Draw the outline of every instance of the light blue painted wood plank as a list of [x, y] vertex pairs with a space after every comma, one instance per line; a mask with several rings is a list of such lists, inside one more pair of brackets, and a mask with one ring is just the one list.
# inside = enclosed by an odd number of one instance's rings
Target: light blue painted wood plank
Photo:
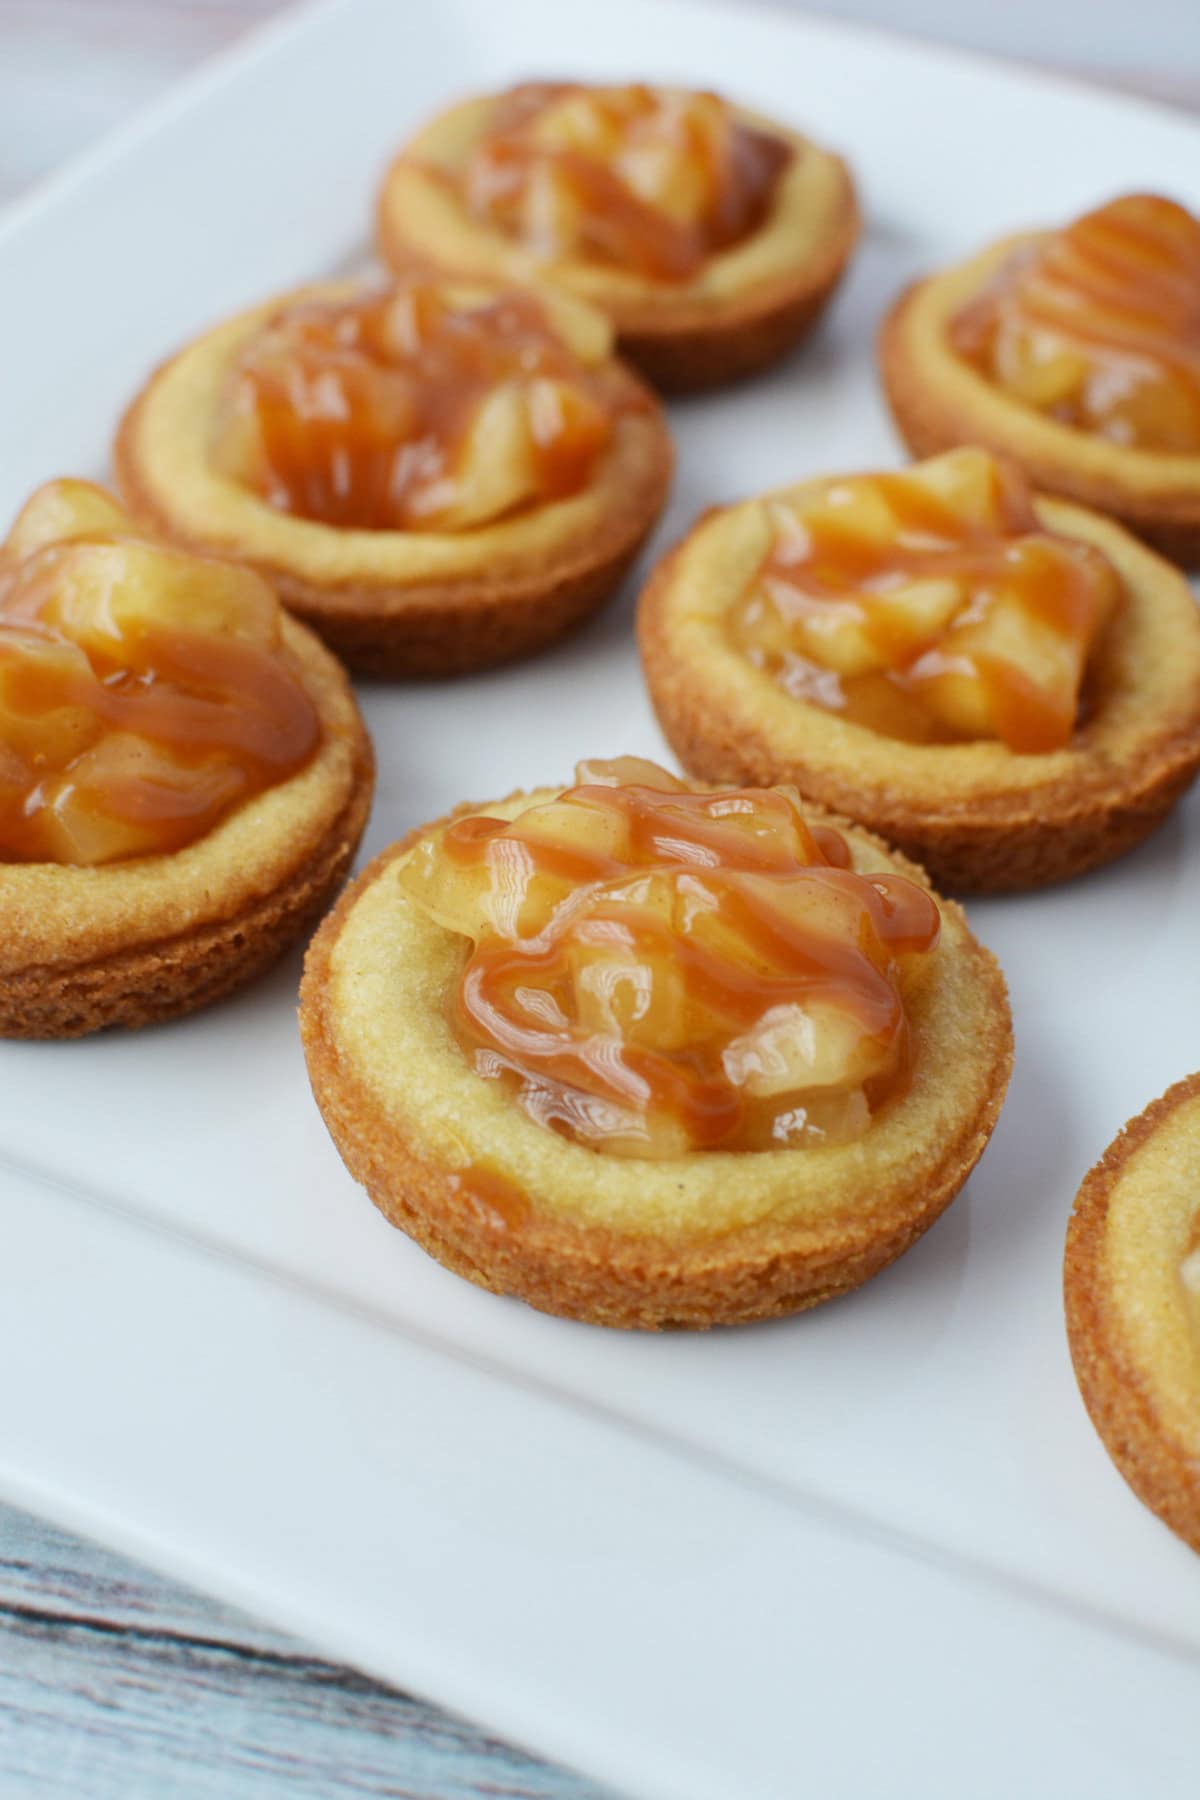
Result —
[[28, 1610], [49, 1620], [94, 1621], [116, 1628], [141, 1629], [288, 1655], [297, 1654], [293, 1641], [273, 1627], [250, 1620], [217, 1602], [167, 1581], [99, 1545], [61, 1531], [49, 1523], [0, 1504], [0, 1608]]
[[592, 1783], [549, 1767], [410, 1697], [396, 1694], [315, 1655], [284, 1635], [142, 1570], [132, 1563], [12, 1509], [0, 1507], [0, 1796], [19, 1800], [288, 1800], [321, 1796], [379, 1795], [412, 1800], [604, 1800]]

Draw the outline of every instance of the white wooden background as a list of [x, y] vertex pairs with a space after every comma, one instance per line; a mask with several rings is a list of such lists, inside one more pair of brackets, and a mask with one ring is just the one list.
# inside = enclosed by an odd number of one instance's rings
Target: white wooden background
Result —
[[[411, 1698], [390, 1692], [273, 1631], [22, 1513], [0, 1506], [0, 1800], [289, 1800], [293, 1796], [387, 1795], [406, 1800], [599, 1800], [599, 1791], [579, 1778], [542, 1765]], [[280, 7], [284, 0], [0, 0], [0, 205], [156, 94], [168, 82]], [[812, 9], [876, 22], [1030, 61], [1041, 61], [1200, 110], [1200, 0], [1057, 0], [842, 0]]]

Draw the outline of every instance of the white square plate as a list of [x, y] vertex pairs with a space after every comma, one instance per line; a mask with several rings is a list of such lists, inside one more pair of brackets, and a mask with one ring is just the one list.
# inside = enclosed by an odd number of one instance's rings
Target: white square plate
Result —
[[[1193, 801], [1138, 855], [1065, 889], [971, 908], [1011, 979], [1018, 1036], [1017, 1074], [994, 1144], [968, 1191], [919, 1247], [858, 1295], [791, 1322], [704, 1337], [611, 1334], [546, 1318], [458, 1282], [385, 1225], [344, 1173], [308, 1095], [293, 1016], [299, 957], [237, 1000], [167, 1029], [70, 1045], [1, 1046], [0, 1488], [537, 1748], [654, 1800], [845, 1796], [1194, 1796], [1200, 1564], [1129, 1497], [1088, 1425], [1067, 1362], [1059, 1287], [1063, 1228], [1076, 1183], [1125, 1118], [1200, 1059], [1194, 951], [1200, 816]], [[672, 408], [682, 459], [664, 545], [706, 504], [815, 471], [899, 462], [872, 374], [871, 335], [886, 301], [909, 275], [1014, 226], [1059, 219], [1121, 189], [1165, 188], [1200, 206], [1200, 131], [1179, 117], [934, 50], [732, 6], [444, 0], [438, 9], [330, 0], [264, 33], [12, 214], [0, 228], [0, 516], [46, 476], [72, 471], [103, 477], [114, 417], [154, 360], [227, 310], [364, 256], [373, 186], [387, 154], [429, 110], [458, 92], [545, 72], [675, 77], [742, 96], [849, 153], [860, 178], [871, 228], [846, 290], [808, 348], [756, 384]], [[455, 803], [566, 775], [581, 754], [661, 753], [630, 639], [633, 587], [590, 628], [540, 661], [456, 684], [365, 691], [382, 770], [369, 850]]]

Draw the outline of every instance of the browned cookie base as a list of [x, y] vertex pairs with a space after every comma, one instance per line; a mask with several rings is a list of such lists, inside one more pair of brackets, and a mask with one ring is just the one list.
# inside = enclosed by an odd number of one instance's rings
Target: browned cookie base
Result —
[[1026, 891], [1068, 880], [1113, 861], [1145, 840], [1166, 818], [1193, 781], [1200, 762], [1200, 746], [1193, 737], [1164, 745], [1160, 758], [1131, 773], [1120, 796], [1097, 797], [1063, 792], [1058, 807], [1014, 802], [987, 807], [980, 802], [940, 816], [907, 808], [898, 790], [887, 808], [866, 807], [851, 783], [833, 782], [807, 767], [782, 761], [762, 735], [717, 718], [707, 697], [680, 679], [647, 630], [641, 640], [653, 706], [664, 734], [683, 767], [698, 780], [742, 786], [789, 783], [828, 809], [852, 814], [925, 869], [936, 888], [962, 894], [979, 895]]
[[[936, 1165], [916, 1187], [902, 1178], [870, 1196], [870, 1217], [851, 1207], [806, 1222], [764, 1223], [713, 1238], [622, 1233], [554, 1216], [526, 1194], [527, 1209], [515, 1223], [467, 1191], [455, 1171], [433, 1163], [380, 1107], [339, 1049], [331, 1004], [331, 958], [344, 924], [359, 895], [429, 826], [377, 857], [350, 887], [322, 925], [309, 948], [301, 990], [301, 1029], [313, 1094], [346, 1166], [384, 1215], [444, 1265], [485, 1289], [521, 1299], [538, 1310], [600, 1325], [647, 1330], [698, 1329], [777, 1317], [808, 1308], [857, 1287], [892, 1262], [933, 1224], [961, 1188], [986, 1146], [1002, 1103], [1011, 1067], [1011, 1026], [1004, 980], [991, 954], [968, 937], [964, 946], [980, 990], [972, 1050], [993, 1074], [978, 1108], [949, 1135]], [[960, 925], [963, 918], [953, 903], [942, 903], [945, 914]], [[860, 843], [867, 834], [847, 826]]]
[[46, 864], [0, 864], [0, 1035], [27, 1038], [76, 1037], [114, 1024], [135, 1027], [185, 1013], [221, 997], [252, 979], [306, 931], [343, 883], [369, 813], [374, 783], [373, 752], [345, 671], [311, 633], [281, 613], [282, 643], [317, 710], [323, 735], [313, 757], [297, 774], [238, 805], [206, 834], [176, 852], [86, 868]]
[[478, 548], [478, 533], [460, 532], [461, 566], [444, 577], [417, 579], [406, 572], [403, 543], [397, 549], [394, 568], [362, 580], [331, 579], [311, 563], [299, 537], [293, 552], [269, 557], [226, 533], [224, 519], [215, 515], [202, 531], [189, 524], [145, 453], [146, 423], [185, 351], [159, 368], [122, 418], [113, 449], [118, 484], [129, 508], [157, 532], [198, 552], [236, 557], [269, 579], [287, 608], [312, 628], [354, 672], [384, 678], [433, 678], [463, 674], [539, 652], [574, 629], [611, 596], [659, 518], [669, 493], [674, 465], [673, 442], [657, 402], [632, 372], [614, 360], [607, 368], [607, 391], [613, 406], [629, 408], [624, 433], [598, 475], [594, 512], [571, 537], [546, 553], [544, 546], [510, 543], [501, 561], [488, 560]]
[[916, 283], [901, 293], [885, 317], [879, 333], [878, 352], [881, 379], [895, 423], [908, 449], [919, 459], [961, 445], [977, 445], [1020, 462], [1038, 490], [1068, 498], [1105, 514], [1185, 569], [1200, 568], [1200, 480], [1195, 494], [1177, 494], [1156, 499], [1134, 496], [1116, 479], [1108, 480], [1073, 469], [1068, 462], [1030, 456], [985, 416], [962, 412], [912, 362], [905, 336], [905, 314], [925, 283]]
[[744, 123], [784, 141], [793, 151], [774, 188], [765, 216], [738, 242], [714, 253], [695, 276], [679, 282], [661, 281], [592, 261], [536, 264], [522, 244], [471, 217], [455, 187], [492, 116], [498, 96], [482, 96], [451, 107], [429, 122], [394, 160], [385, 175], [375, 209], [379, 256], [394, 269], [527, 281], [536, 267], [538, 280], [584, 299], [610, 319], [620, 352], [660, 390], [679, 393], [709, 389], [749, 375], [779, 359], [809, 331], [836, 287], [860, 235], [861, 221], [852, 175], [844, 160], [777, 122], [734, 108]]
[[[701, 781], [739, 785], [795, 784], [801, 794], [833, 812], [855, 818], [921, 865], [937, 888], [967, 895], [1024, 891], [1074, 878], [1130, 852], [1164, 821], [1200, 771], [1200, 707], [1186, 723], [1173, 720], [1118, 756], [1115, 745], [1103, 743], [1066, 778], [1042, 782], [1030, 793], [1005, 780], [992, 791], [940, 798], [909, 792], [898, 765], [883, 783], [850, 754], [803, 759], [782, 751], [768, 720], [745, 704], [730, 708], [702, 665], [677, 653], [670, 604], [676, 575], [692, 536], [703, 525], [705, 514], [686, 539], [656, 565], [640, 598], [637, 629], [644, 672], [660, 727], [686, 771]], [[1182, 593], [1179, 576], [1163, 570]]]
[[112, 1026], [135, 1028], [181, 1016], [229, 995], [268, 969], [321, 915], [344, 882], [364, 828], [371, 802], [372, 769], [368, 758], [352, 802], [321, 845], [290, 881], [229, 917], [198, 925], [181, 935], [87, 963], [36, 967], [5, 976], [0, 997], [0, 1038], [70, 1039]]
[[737, 382], [777, 362], [802, 341], [816, 325], [841, 282], [858, 239], [861, 222], [850, 189], [842, 232], [812, 265], [790, 281], [778, 281], [716, 310], [682, 306], [676, 313], [663, 303], [661, 327], [649, 310], [643, 320], [626, 324], [616, 317], [619, 350], [655, 388], [667, 393], [698, 392]]
[[[405, 588], [395, 609], [388, 606], [378, 590], [316, 588], [280, 570], [270, 575], [284, 605], [318, 634], [351, 670], [358, 674], [387, 679], [427, 679], [462, 675], [536, 654], [568, 635], [603, 605], [619, 585], [653, 526], [661, 500], [648, 521], [643, 514], [631, 524], [631, 536], [614, 532], [617, 549], [547, 575], [517, 576]], [[669, 477], [663, 476], [663, 500]]]
[[1178, 1106], [1200, 1094], [1200, 1073], [1179, 1082], [1127, 1124], [1083, 1182], [1069, 1222], [1064, 1265], [1064, 1296], [1069, 1347], [1076, 1376], [1087, 1411], [1113, 1462], [1138, 1498], [1194, 1550], [1200, 1553], [1200, 1464], [1161, 1425], [1147, 1384], [1130, 1355], [1108, 1299], [1103, 1267], [1104, 1240], [1110, 1197], [1127, 1161]]

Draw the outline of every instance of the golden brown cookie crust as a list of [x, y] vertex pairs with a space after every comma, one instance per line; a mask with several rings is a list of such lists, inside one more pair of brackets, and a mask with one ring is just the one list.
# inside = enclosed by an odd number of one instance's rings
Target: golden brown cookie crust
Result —
[[917, 458], [969, 443], [1020, 462], [1035, 486], [1106, 514], [1186, 568], [1200, 566], [1200, 457], [1127, 448], [1043, 416], [1001, 390], [951, 350], [946, 333], [951, 319], [996, 273], [1013, 252], [1037, 241], [1038, 233], [1007, 239], [967, 262], [917, 282], [899, 296], [884, 319], [878, 345], [881, 377], [894, 419], [907, 446]]
[[581, 262], [547, 266], [498, 231], [470, 218], [449, 187], [421, 163], [452, 170], [461, 166], [490, 121], [494, 97], [464, 101], [430, 122], [394, 161], [384, 179], [376, 214], [380, 256], [396, 269], [428, 268], [456, 274], [551, 282], [594, 304], [614, 321], [620, 349], [656, 387], [668, 392], [699, 391], [746, 376], [779, 359], [810, 330], [836, 289], [860, 236], [861, 220], [853, 183], [845, 162], [798, 134], [742, 109], [732, 109], [740, 120], [785, 140], [796, 154], [780, 181], [766, 222], [745, 241], [713, 257], [692, 281], [671, 285]]
[[71, 1038], [114, 1025], [135, 1027], [181, 1015], [223, 997], [268, 968], [320, 915], [345, 880], [370, 810], [374, 775], [372, 752], [352, 691], [339, 665], [302, 625], [283, 618], [284, 644], [317, 708], [324, 736], [315, 756], [300, 772], [240, 806], [204, 837], [176, 852], [86, 868], [47, 864], [0, 864], [0, 1037]]
[[603, 368], [604, 397], [623, 411], [613, 440], [583, 493], [458, 534], [343, 530], [282, 513], [212, 466], [209, 454], [217, 406], [228, 371], [242, 344], [283, 302], [278, 298], [208, 332], [159, 368], [123, 416], [113, 451], [118, 484], [126, 503], [140, 520], [177, 544], [247, 562], [272, 582], [284, 604], [313, 629], [357, 672], [384, 677], [455, 675], [534, 653], [575, 628], [613, 592], [665, 505], [673, 470], [673, 445], [660, 409], [635, 377], [615, 360]]
[[[1180, 1113], [1200, 1099], [1200, 1075], [1192, 1075], [1171, 1088], [1125, 1127], [1081, 1185], [1069, 1223], [1064, 1266], [1064, 1292], [1068, 1338], [1075, 1372], [1087, 1410], [1113, 1462], [1138, 1497], [1194, 1550], [1200, 1553], [1200, 1347], [1195, 1347], [1189, 1434], [1186, 1397], [1164, 1388], [1162, 1372], [1147, 1365], [1146, 1357], [1132, 1341], [1127, 1316], [1123, 1313], [1108, 1256], [1111, 1214], [1121, 1202], [1122, 1186], [1139, 1154], [1152, 1147], [1158, 1134], [1180, 1123]], [[1151, 1294], [1144, 1309], [1153, 1323], [1158, 1309]], [[1200, 1121], [1191, 1121], [1192, 1135], [1200, 1135]]]
[[[1067, 879], [1122, 855], [1139, 844], [1172, 809], [1200, 768], [1200, 624], [1192, 591], [1179, 573], [1112, 522], [1063, 501], [1039, 497], [1035, 506], [1046, 527], [1094, 544], [1111, 558], [1126, 583], [1128, 599], [1095, 653], [1098, 705], [1064, 750], [1021, 755], [994, 741], [923, 747], [889, 739], [785, 693], [769, 674], [754, 668], [729, 641], [723, 622], [724, 607], [753, 576], [770, 537], [761, 502], [709, 512], [655, 569], [639, 602], [638, 635], [646, 680], [663, 731], [687, 771], [704, 780], [759, 784], [793, 782], [808, 799], [857, 819], [923, 864], [938, 887], [969, 893], [1019, 891]], [[776, 496], [797, 497], [818, 484], [803, 483]]]
[[[516, 1296], [539, 1310], [599, 1324], [641, 1329], [698, 1328], [785, 1315], [851, 1290], [894, 1260], [932, 1224], [965, 1182], [994, 1128], [1011, 1069], [1011, 1024], [1003, 976], [953, 903], [942, 903], [943, 937], [909, 1003], [923, 1043], [911, 1092], [882, 1111], [864, 1136], [849, 1145], [752, 1153], [701, 1153], [663, 1164], [604, 1156], [546, 1130], [471, 1070], [448, 1029], [445, 1001], [461, 966], [463, 942], [426, 919], [394, 884], [396, 865], [429, 826], [380, 855], [342, 897], [309, 948], [301, 994], [301, 1029], [314, 1095], [346, 1165], [385, 1215], [446, 1266], [490, 1291]], [[522, 1204], [523, 1217], [509, 1218], [472, 1193], [468, 1170], [481, 1164], [500, 1175]], [[858, 865], [923, 876], [857, 827], [845, 826]], [[487, 806], [512, 815], [548, 792]]]

